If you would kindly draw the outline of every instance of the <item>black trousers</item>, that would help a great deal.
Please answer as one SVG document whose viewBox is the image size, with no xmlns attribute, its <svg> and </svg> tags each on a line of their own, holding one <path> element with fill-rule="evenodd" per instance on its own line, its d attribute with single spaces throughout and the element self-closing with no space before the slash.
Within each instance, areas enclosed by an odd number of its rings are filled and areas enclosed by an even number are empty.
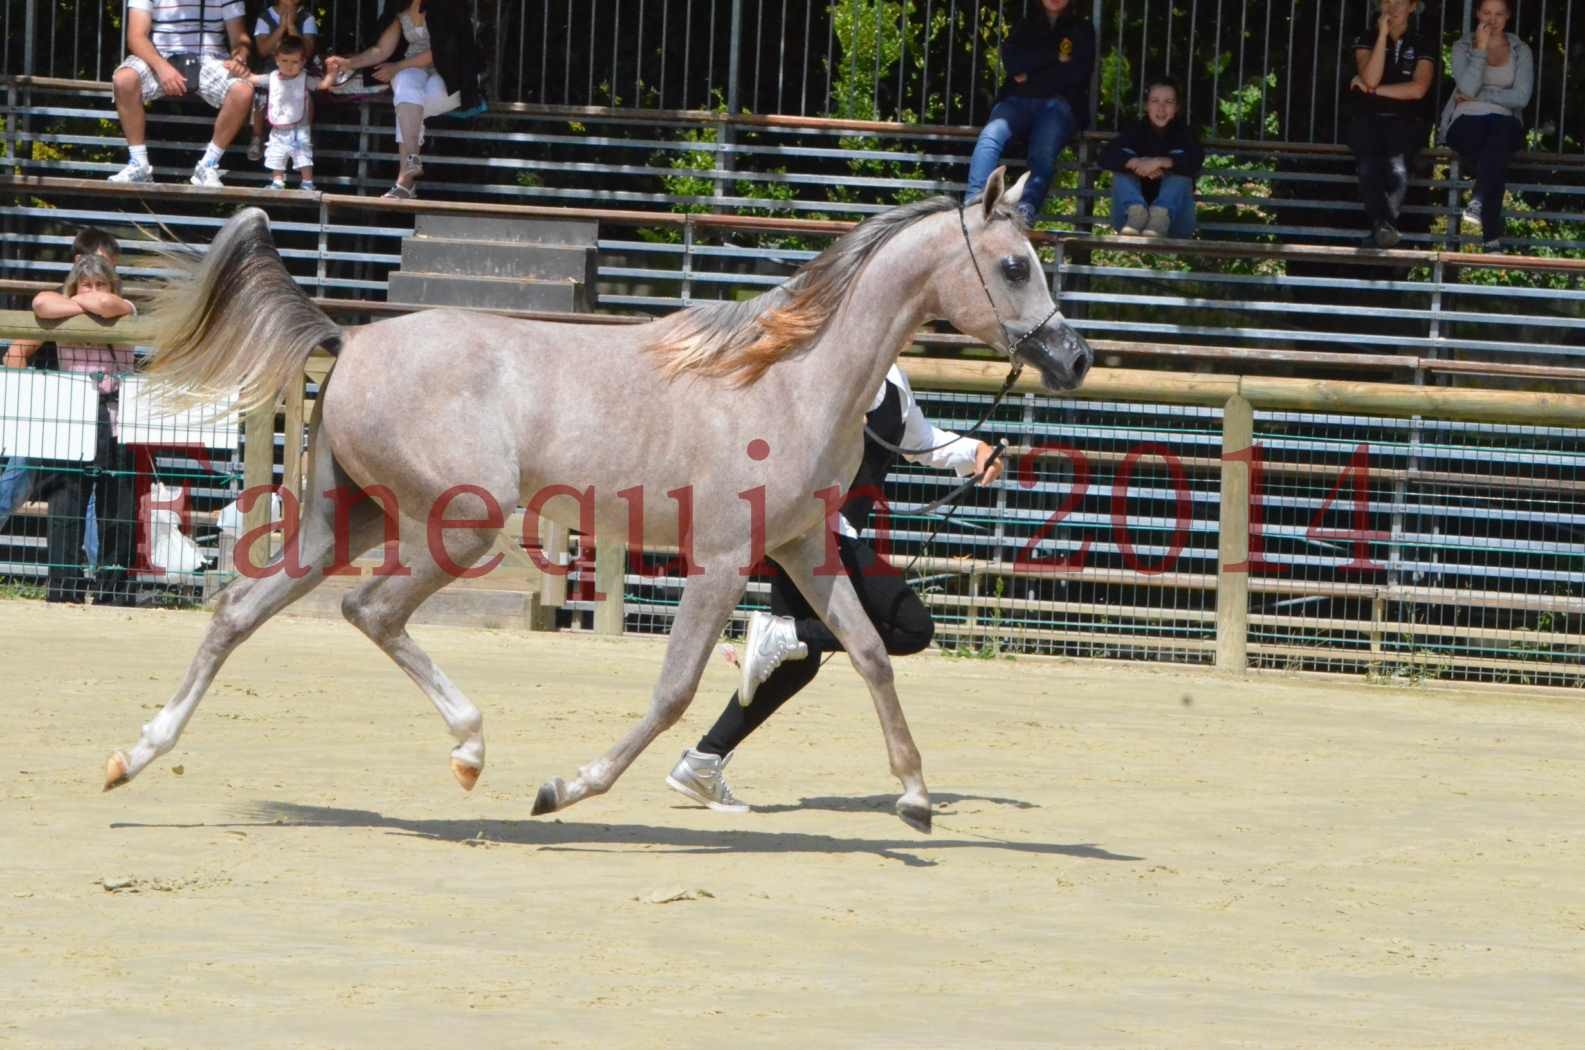
<svg viewBox="0 0 1585 1050">
<path fill-rule="evenodd" d="M 778 567 L 771 581 L 771 610 L 775 615 L 794 617 L 798 638 L 810 648 L 807 659 L 784 662 L 757 688 L 752 704 L 744 709 L 734 694 L 712 728 L 699 740 L 697 751 L 720 755 L 730 753 L 784 703 L 816 678 L 824 654 L 842 649 L 841 644 L 818 617 L 793 583 Z M 840 559 L 871 621 L 891 655 L 905 655 L 922 651 L 933 639 L 934 623 L 927 608 L 899 574 L 864 541 L 838 535 Z"/>
<path fill-rule="evenodd" d="M 1398 221 L 1397 209 L 1392 202 L 1394 198 L 1400 203 L 1407 188 L 1407 174 L 1412 169 L 1416 155 L 1426 144 L 1428 125 L 1418 118 L 1371 113 L 1361 113 L 1354 116 L 1349 125 L 1348 142 L 1356 158 L 1362 203 L 1370 225 Z M 1400 186 L 1393 171 L 1395 159 L 1401 163 L 1404 183 Z"/>
<path fill-rule="evenodd" d="M 1447 133 L 1447 144 L 1459 153 L 1464 173 L 1475 175 L 1475 198 L 1480 201 L 1484 241 L 1499 238 L 1504 234 L 1503 206 L 1508 162 L 1513 153 L 1522 146 L 1524 138 L 1522 124 L 1512 116 L 1494 115 L 1464 115 L 1453 121 Z"/>
<path fill-rule="evenodd" d="M 128 574 L 134 554 L 136 530 L 134 481 L 135 461 L 131 449 L 115 440 L 108 414 L 108 399 L 101 399 L 96 456 L 91 464 L 64 464 L 41 480 L 38 493 L 48 500 L 48 561 L 46 601 L 81 602 L 89 590 L 83 567 L 84 519 L 90 492 L 95 493 L 96 519 L 100 541 L 95 586 L 98 601 L 124 604 L 130 596 Z"/>
</svg>

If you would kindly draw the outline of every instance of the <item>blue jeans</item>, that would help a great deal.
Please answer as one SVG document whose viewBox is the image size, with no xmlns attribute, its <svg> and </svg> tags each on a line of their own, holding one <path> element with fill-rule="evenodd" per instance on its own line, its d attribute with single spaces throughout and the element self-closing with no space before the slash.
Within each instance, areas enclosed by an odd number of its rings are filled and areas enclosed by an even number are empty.
<svg viewBox="0 0 1585 1050">
<path fill-rule="evenodd" d="M 965 199 L 969 201 L 980 194 L 997 166 L 1008 142 L 1015 138 L 1026 138 L 1029 179 L 1018 208 L 1029 223 L 1039 214 L 1050 188 L 1058 155 L 1073 137 L 1077 129 L 1075 117 L 1067 100 L 1061 97 L 1035 98 L 1013 96 L 997 103 L 979 136 L 972 155 Z"/>
<path fill-rule="evenodd" d="M 25 457 L 15 456 L 10 459 L 0 477 L 0 527 L 4 524 L 17 508 L 27 502 L 33 491 L 40 472 Z M 94 566 L 98 563 L 99 540 L 96 516 L 96 495 L 90 492 L 86 513 L 84 529 L 84 551 L 87 565 Z"/>
<path fill-rule="evenodd" d="M 1194 180 L 1184 176 L 1167 173 L 1162 176 L 1154 201 L 1147 201 L 1144 187 L 1139 177 L 1127 172 L 1113 172 L 1111 220 L 1114 230 L 1121 230 L 1129 207 L 1133 205 L 1148 206 L 1152 204 L 1167 209 L 1171 218 L 1169 236 L 1180 239 L 1193 238 L 1196 227 L 1195 202 L 1193 192 Z"/>
<path fill-rule="evenodd" d="M 0 525 L 2 525 L 17 508 L 27 501 L 33 490 L 36 474 L 25 457 L 13 456 L 8 462 L 4 470 L 0 475 Z"/>
</svg>

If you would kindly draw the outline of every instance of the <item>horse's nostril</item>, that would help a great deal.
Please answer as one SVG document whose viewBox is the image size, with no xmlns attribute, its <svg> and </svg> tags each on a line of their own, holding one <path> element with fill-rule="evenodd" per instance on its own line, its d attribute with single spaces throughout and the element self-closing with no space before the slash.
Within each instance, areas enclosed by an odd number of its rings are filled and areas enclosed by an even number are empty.
<svg viewBox="0 0 1585 1050">
<path fill-rule="evenodd" d="M 1085 354 L 1081 354 L 1076 359 L 1073 366 L 1073 373 L 1076 382 L 1082 382 L 1091 364 L 1091 359 L 1089 355 Z"/>
</svg>

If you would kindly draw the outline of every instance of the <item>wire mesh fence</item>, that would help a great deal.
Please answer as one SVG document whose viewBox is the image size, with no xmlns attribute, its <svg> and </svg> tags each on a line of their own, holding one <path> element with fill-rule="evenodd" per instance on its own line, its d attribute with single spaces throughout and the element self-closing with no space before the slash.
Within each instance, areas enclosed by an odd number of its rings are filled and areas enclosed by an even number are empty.
<svg viewBox="0 0 1585 1050">
<path fill-rule="evenodd" d="M 0 368 L 0 579 L 11 593 L 59 602 L 125 606 L 154 601 L 195 601 L 230 577 L 233 549 L 243 535 L 241 444 L 236 426 L 193 414 L 170 415 L 152 403 L 140 378 L 126 373 L 61 371 L 50 367 Z M 55 349 L 44 343 L 42 357 Z"/>
<path fill-rule="evenodd" d="M 1585 684 L 1585 454 L 1576 430 L 1259 411 L 1254 450 L 1230 450 L 1252 466 L 1251 544 L 1243 571 L 1249 572 L 1248 647 L 1250 666 L 1266 669 L 1579 687 Z M 986 429 L 1013 444 L 1008 476 L 931 516 L 917 511 L 956 484 L 949 475 L 904 463 L 887 479 L 887 506 L 867 539 L 903 572 L 936 619 L 936 645 L 946 653 L 975 659 L 1046 655 L 1210 665 L 1216 658 L 1219 517 L 1224 453 L 1220 410 L 1184 406 L 1027 398 L 998 407 Z M 681 574 L 651 576 L 670 551 L 636 556 L 625 578 L 625 628 L 664 634 L 681 591 Z M 921 403 L 938 425 L 968 427 L 988 406 L 984 396 L 919 392 Z M 572 606 L 589 615 L 593 561 L 571 580 Z M 739 611 L 767 608 L 767 585 L 756 576 Z"/>
</svg>

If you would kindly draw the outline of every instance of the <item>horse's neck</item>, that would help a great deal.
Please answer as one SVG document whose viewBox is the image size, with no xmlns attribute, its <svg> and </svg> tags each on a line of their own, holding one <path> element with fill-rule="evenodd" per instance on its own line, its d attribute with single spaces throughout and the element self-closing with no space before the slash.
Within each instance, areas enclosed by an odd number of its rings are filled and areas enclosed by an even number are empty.
<svg viewBox="0 0 1585 1050">
<path fill-rule="evenodd" d="M 929 216 L 898 232 L 861 271 L 851 292 L 829 322 L 816 345 L 799 361 L 814 389 L 830 392 L 824 403 L 834 429 L 866 413 L 887 372 L 919 328 L 938 311 L 930 296 L 930 276 L 940 261 L 941 216 Z"/>
</svg>

